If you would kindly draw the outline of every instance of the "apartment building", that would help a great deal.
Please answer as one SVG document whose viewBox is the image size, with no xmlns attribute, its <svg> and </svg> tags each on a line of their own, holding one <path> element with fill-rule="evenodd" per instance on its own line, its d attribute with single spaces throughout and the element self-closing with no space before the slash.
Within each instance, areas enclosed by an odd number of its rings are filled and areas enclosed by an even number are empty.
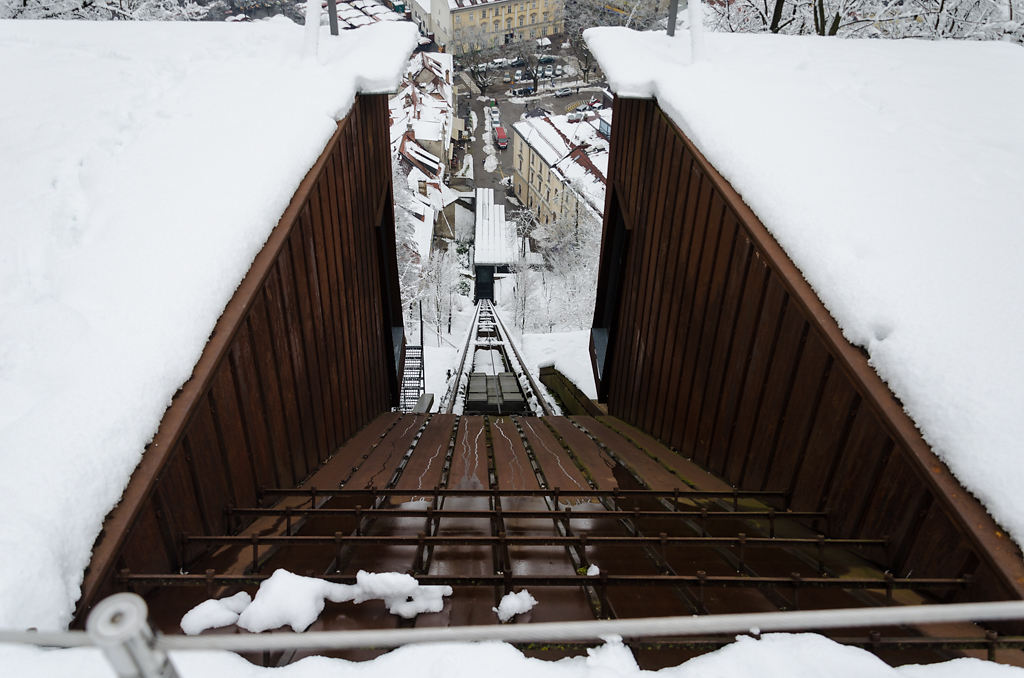
<svg viewBox="0 0 1024 678">
<path fill-rule="evenodd" d="M 605 110 L 598 113 L 589 113 L 582 119 L 572 119 L 567 115 L 525 119 L 513 124 L 513 189 L 518 199 L 533 212 L 540 223 L 550 223 L 563 215 L 577 214 L 580 209 L 587 209 L 599 215 L 603 212 L 608 160 L 608 136 L 612 111 Z"/>
<path fill-rule="evenodd" d="M 530 39 L 537 39 L 562 33 L 564 29 L 564 0 L 422 0 L 431 3 L 431 27 L 435 35 L 435 42 L 446 51 L 458 55 Z"/>
</svg>

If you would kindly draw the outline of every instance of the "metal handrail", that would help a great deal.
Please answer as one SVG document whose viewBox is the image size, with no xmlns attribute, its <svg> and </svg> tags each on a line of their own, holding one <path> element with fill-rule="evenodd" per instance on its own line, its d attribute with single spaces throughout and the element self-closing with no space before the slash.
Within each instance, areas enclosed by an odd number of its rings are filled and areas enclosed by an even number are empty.
<svg viewBox="0 0 1024 678">
<path fill-rule="evenodd" d="M 167 650 L 215 649 L 242 652 L 297 650 L 338 650 L 370 647 L 385 648 L 417 643 L 493 641 L 516 642 L 559 642 L 599 640 L 613 635 L 628 638 L 674 637 L 719 634 L 780 632 L 842 628 L 1024 619 L 1024 601 L 1016 601 L 715 615 L 451 627 L 431 627 L 290 633 L 187 636 L 153 634 L 147 622 L 145 602 L 135 594 L 119 593 L 101 602 L 88 617 L 87 631 L 44 632 L 26 631 L 0 631 L 0 642 L 63 647 L 100 646 L 121 677 L 174 676 L 173 668 L 166 660 Z"/>
</svg>

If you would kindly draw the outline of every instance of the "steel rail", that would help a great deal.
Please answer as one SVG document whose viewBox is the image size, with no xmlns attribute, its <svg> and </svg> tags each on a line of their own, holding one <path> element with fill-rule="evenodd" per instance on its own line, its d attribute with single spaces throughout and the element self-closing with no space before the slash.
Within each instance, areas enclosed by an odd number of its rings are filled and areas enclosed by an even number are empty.
<svg viewBox="0 0 1024 678">
<path fill-rule="evenodd" d="M 914 589 L 948 589 L 968 586 L 973 581 L 970 577 L 952 578 L 846 578 L 825 577 L 708 575 L 699 573 L 695 575 L 608 575 L 602 572 L 599 576 L 576 575 L 547 575 L 543 576 L 515 574 L 458 576 L 450 575 L 419 575 L 415 578 L 423 585 L 478 586 L 484 587 L 501 586 L 510 581 L 516 586 L 541 586 L 568 587 L 584 585 L 603 586 L 639 586 L 643 587 L 682 584 L 705 587 L 763 587 L 899 590 Z M 221 575 L 215 574 L 137 574 L 122 571 L 117 577 L 120 582 L 127 585 L 151 584 L 193 586 L 213 584 L 226 585 L 246 585 L 257 584 L 270 578 L 269 574 Z M 352 584 L 356 582 L 355 574 L 325 574 L 317 577 L 329 582 Z"/>
<path fill-rule="evenodd" d="M 544 396 L 544 391 L 540 390 L 529 369 L 525 361 L 519 352 L 514 342 L 511 341 L 511 336 L 493 305 L 488 301 L 491 310 L 492 316 L 498 326 L 507 346 L 511 348 L 519 365 L 527 379 L 536 399 L 542 410 L 544 416 L 554 416 L 554 413 Z"/>
<path fill-rule="evenodd" d="M 500 641 L 518 644 L 543 643 L 546 647 L 553 644 L 603 640 L 615 636 L 630 639 L 661 638 L 691 638 L 687 640 L 648 643 L 653 647 L 692 647 L 727 645 L 733 640 L 706 638 L 715 634 L 760 634 L 771 632 L 816 631 L 839 628 L 861 628 L 934 624 L 960 622 L 986 622 L 1024 619 L 1024 601 L 996 602 L 779 612 L 519 624 L 305 632 L 275 632 L 271 634 L 216 634 L 200 636 L 156 635 L 155 644 L 161 650 L 225 650 L 239 652 L 298 650 L 335 650 L 365 648 L 390 648 L 414 643 Z M 836 642 L 867 647 L 890 645 L 972 648 L 1019 647 L 1024 641 L 1020 636 L 1000 636 L 990 633 L 978 638 L 922 637 L 895 637 L 872 633 L 868 638 L 836 638 Z M 94 645 L 93 640 L 86 631 L 41 632 L 0 630 L 0 643 L 18 643 L 51 647 L 80 647 Z"/>
<path fill-rule="evenodd" d="M 536 497 L 550 496 L 554 498 L 600 498 L 657 497 L 687 499 L 726 499 L 787 498 L 788 492 L 773 490 L 689 490 L 675 489 L 671 490 L 591 489 L 584 490 L 538 489 L 452 489 L 442 488 L 420 489 L 377 488 L 357 489 L 325 488 L 265 488 L 261 490 L 261 495 L 290 496 L 294 495 L 305 496 L 314 493 L 318 496 L 329 496 L 388 495 L 426 497 L 437 495 L 443 496 L 488 497 L 495 495 L 506 497 Z M 789 512 L 779 509 L 778 516 L 784 516 Z"/>
<path fill-rule="evenodd" d="M 461 382 L 466 358 L 470 347 L 473 343 L 477 334 L 481 307 L 478 303 L 477 305 L 473 321 L 469 329 L 460 360 L 458 368 L 451 386 L 445 394 L 444 398 L 439 407 L 439 411 L 448 414 L 453 413 L 453 409 L 457 398 L 459 386 Z"/>
<path fill-rule="evenodd" d="M 741 519 L 788 519 L 799 518 L 824 519 L 828 513 L 816 511 L 799 511 L 743 510 L 737 511 L 715 510 L 700 511 L 686 510 L 656 510 L 648 509 L 628 510 L 591 510 L 573 511 L 568 507 L 563 509 L 533 510 L 503 510 L 502 514 L 507 518 L 551 518 L 575 520 L 599 518 L 639 517 L 650 518 L 675 518 L 720 519 L 734 518 Z M 493 516 L 497 511 L 489 509 L 463 509 L 345 508 L 228 508 L 230 514 L 252 516 L 313 516 L 349 516 L 360 515 L 390 516 L 398 518 L 413 517 L 433 517 L 484 518 Z"/>
<path fill-rule="evenodd" d="M 442 535 L 434 536 L 398 535 L 376 535 L 360 534 L 344 536 L 322 534 L 318 535 L 187 535 L 182 538 L 189 543 L 292 544 L 300 545 L 344 543 L 348 545 L 371 544 L 400 546 L 433 545 L 485 546 L 503 543 L 513 546 L 559 546 L 586 545 L 599 546 L 625 544 L 712 546 L 730 545 L 741 546 L 826 546 L 845 547 L 868 546 L 884 547 L 889 543 L 884 539 L 778 537 L 712 536 L 628 535 L 592 535 L 552 536 L 507 535 L 503 537 L 492 535 Z M 510 517 L 502 512 L 496 512 L 487 517 Z M 373 515 L 366 511 L 362 517 Z M 619 517 L 630 517 L 628 513 Z"/>
<path fill-rule="evenodd" d="M 161 636 L 156 643 L 163 650 L 192 649 L 222 649 L 242 652 L 286 650 L 345 649 L 368 647 L 396 647 L 412 643 L 492 641 L 519 642 L 554 642 L 580 640 L 598 640 L 612 636 L 627 638 L 669 637 L 719 633 L 741 634 L 842 628 L 980 621 L 998 621 L 1024 618 L 1024 601 L 826 610 L 586 621 L 454 627 L 430 627 L 323 632 L 258 634 L 249 635 Z"/>
</svg>

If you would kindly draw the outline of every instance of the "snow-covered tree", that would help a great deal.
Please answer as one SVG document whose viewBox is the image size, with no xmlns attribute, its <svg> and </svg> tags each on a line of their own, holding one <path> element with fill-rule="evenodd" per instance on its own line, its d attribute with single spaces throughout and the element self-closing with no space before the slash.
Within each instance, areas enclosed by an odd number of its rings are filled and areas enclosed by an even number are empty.
<svg viewBox="0 0 1024 678">
<path fill-rule="evenodd" d="M 845 37 L 1000 39 L 1024 43 L 1024 0 L 720 0 L 706 3 L 705 23 L 714 30 L 733 32 L 772 32 L 776 33 L 832 35 Z"/>
<path fill-rule="evenodd" d="M 191 0 L 0 0 L 0 19 L 75 19 L 98 20 L 200 20 L 206 15 L 207 8 Z"/>
<path fill-rule="evenodd" d="M 432 252 L 429 260 L 422 270 L 421 282 L 426 310 L 426 317 L 436 331 L 437 345 L 441 345 L 450 323 L 454 305 L 460 282 L 457 253 L 452 249 L 437 248 Z"/>
<path fill-rule="evenodd" d="M 576 60 L 584 80 L 588 80 L 590 72 L 596 69 L 597 64 L 582 37 L 583 30 L 596 26 L 625 26 L 639 30 L 650 30 L 667 23 L 667 2 L 663 0 L 565 0 L 564 25 L 565 37 Z"/>
</svg>

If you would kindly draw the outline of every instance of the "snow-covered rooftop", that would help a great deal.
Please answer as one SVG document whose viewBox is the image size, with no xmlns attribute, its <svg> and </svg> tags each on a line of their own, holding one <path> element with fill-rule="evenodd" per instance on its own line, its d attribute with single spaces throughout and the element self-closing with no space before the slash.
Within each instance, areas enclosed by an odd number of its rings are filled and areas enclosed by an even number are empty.
<svg viewBox="0 0 1024 678">
<path fill-rule="evenodd" d="M 450 10 L 455 10 L 472 8 L 509 1 L 507 0 L 447 0 Z"/>
<path fill-rule="evenodd" d="M 600 215 L 604 208 L 608 162 L 608 140 L 599 135 L 600 119 L 611 122 L 612 110 L 603 110 L 597 113 L 587 113 L 582 120 L 570 120 L 568 115 L 526 118 L 513 124 L 513 128 L 524 141 L 533 148 L 567 185 L 578 194 Z"/>
<path fill-rule="evenodd" d="M 336 13 L 339 20 L 339 26 L 342 30 L 355 28 L 381 21 L 401 21 L 404 17 L 375 0 L 338 0 Z"/>
<path fill-rule="evenodd" d="M 419 52 L 410 59 L 406 69 L 401 88 L 389 101 L 391 122 L 390 133 L 393 152 L 402 152 L 403 137 L 411 131 L 416 142 L 438 142 L 446 153 L 450 150 L 452 131 L 455 127 L 455 114 L 453 102 L 454 89 L 452 84 L 453 60 L 451 54 Z M 441 163 L 437 173 L 443 169 L 445 163 Z"/>
<path fill-rule="evenodd" d="M 800 269 L 852 343 L 867 349 L 871 364 L 900 399 L 930 446 L 1020 544 L 1024 542 L 1024 466 L 1019 459 L 1024 432 L 1024 283 L 1020 261 L 1024 243 L 1021 215 L 1024 159 L 1024 48 L 1004 42 L 856 40 L 768 35 L 706 34 L 704 55 L 691 64 L 690 37 L 603 28 L 589 30 L 585 36 L 618 96 L 652 97 L 739 192 Z"/>
<path fill-rule="evenodd" d="M 504 205 L 494 203 L 494 188 L 477 188 L 476 193 L 476 221 L 474 251 L 474 264 L 479 265 L 505 265 L 514 263 L 517 259 L 516 254 L 516 242 L 514 225 L 506 221 Z"/>
<path fill-rule="evenodd" d="M 303 27 L 279 18 L 250 23 L 0 21 L 0 89 L 4 97 L 0 141 L 0 363 L 0 562 L 0 628 L 59 627 L 69 622 L 92 546 L 106 514 L 117 500 L 177 388 L 188 378 L 217 319 L 305 175 L 360 92 L 387 92 L 396 86 L 416 41 L 415 25 L 391 22 L 332 37 L 322 30 L 318 58 L 303 58 Z"/>
</svg>

